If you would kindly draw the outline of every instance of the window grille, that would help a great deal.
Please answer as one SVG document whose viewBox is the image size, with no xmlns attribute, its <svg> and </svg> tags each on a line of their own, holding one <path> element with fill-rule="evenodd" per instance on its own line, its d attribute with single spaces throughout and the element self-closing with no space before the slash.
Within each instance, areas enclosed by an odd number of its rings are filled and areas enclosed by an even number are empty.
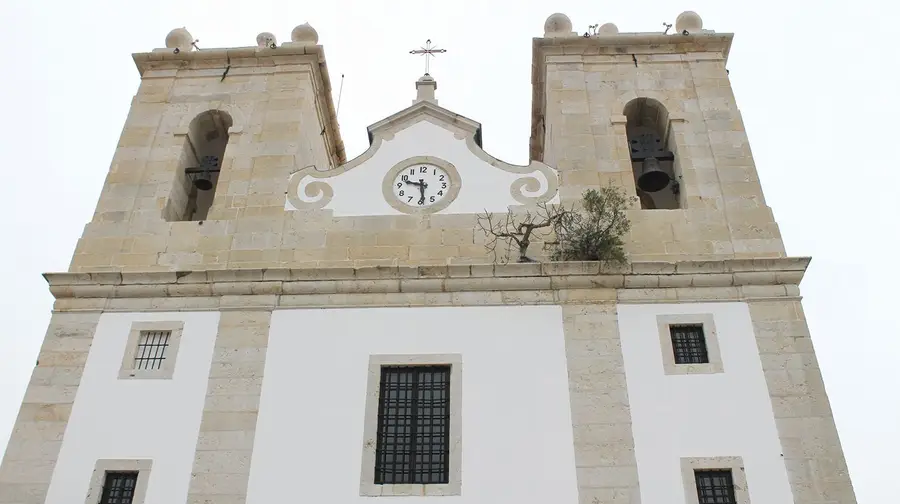
<svg viewBox="0 0 900 504">
<path fill-rule="evenodd" d="M 736 504 L 736 500 L 732 474 L 731 470 L 698 470 L 694 472 L 698 494 L 698 500 L 699 504 Z"/>
<path fill-rule="evenodd" d="M 375 470 L 375 484 L 445 484 L 449 482 L 450 372 L 450 366 L 383 366 L 381 372 Z"/>
<path fill-rule="evenodd" d="M 705 336 L 702 325 L 698 324 L 690 325 L 671 325 L 670 330 L 675 360 L 675 364 L 698 364 L 709 363 L 709 359 Z"/>
<path fill-rule="evenodd" d="M 138 472 L 107 472 L 106 475 L 101 497 L 100 504 L 132 504 L 138 475 Z"/>
<path fill-rule="evenodd" d="M 169 343 L 171 331 L 141 331 L 136 350 L 134 368 L 137 370 L 154 370 L 161 369 Z"/>
</svg>

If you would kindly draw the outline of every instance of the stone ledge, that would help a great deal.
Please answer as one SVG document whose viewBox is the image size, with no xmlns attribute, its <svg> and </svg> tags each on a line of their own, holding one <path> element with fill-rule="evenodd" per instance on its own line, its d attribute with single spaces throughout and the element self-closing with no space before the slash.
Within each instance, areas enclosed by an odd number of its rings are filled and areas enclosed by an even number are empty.
<svg viewBox="0 0 900 504">
<path fill-rule="evenodd" d="M 718 261 L 640 262 L 611 266 L 596 262 L 569 262 L 428 266 L 391 266 L 290 269 L 286 268 L 126 273 L 105 272 L 91 273 L 44 273 L 54 298 L 143 298 L 276 295 L 370 294 L 512 291 L 539 291 L 571 289 L 641 289 L 799 285 L 811 259 L 801 258 L 735 259 Z"/>
<path fill-rule="evenodd" d="M 151 297 L 135 298 L 73 297 L 56 299 L 53 312 L 126 312 L 219 311 L 270 311 L 276 309 L 307 308 L 417 307 L 454 306 L 565 305 L 679 303 L 753 301 L 775 301 L 800 300 L 797 285 L 773 285 L 767 286 L 650 288 L 604 288 L 544 290 L 524 290 L 453 292 L 375 292 L 335 293 L 213 295 L 182 297 Z"/>
<path fill-rule="evenodd" d="M 274 67 L 278 65 L 294 64 L 298 61 L 311 59 L 319 63 L 323 63 L 325 59 L 322 45 L 312 45 L 310 46 L 282 46 L 274 49 L 253 47 L 227 48 L 213 48 L 196 51 L 183 51 L 176 54 L 171 50 L 132 54 L 133 61 L 141 74 L 149 70 L 182 70 L 202 62 L 207 65 L 220 65 L 231 64 L 233 68 L 263 66 Z"/>
</svg>

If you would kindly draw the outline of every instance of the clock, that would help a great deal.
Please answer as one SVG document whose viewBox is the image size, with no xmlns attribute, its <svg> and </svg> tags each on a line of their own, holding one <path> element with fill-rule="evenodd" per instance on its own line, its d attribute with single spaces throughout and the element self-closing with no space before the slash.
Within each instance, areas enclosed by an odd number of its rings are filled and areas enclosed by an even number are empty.
<svg viewBox="0 0 900 504">
<path fill-rule="evenodd" d="M 411 208 L 427 208 L 439 203 L 454 193 L 454 182 L 447 170 L 435 164 L 429 163 L 417 163 L 399 170 L 394 177 L 392 185 L 392 193 L 398 202 Z"/>
<path fill-rule="evenodd" d="M 462 184 L 459 172 L 453 164 L 434 156 L 415 156 L 400 161 L 385 173 L 382 183 L 382 192 L 386 202 L 397 211 L 407 214 L 427 214 L 440 212 L 450 206 L 459 194 Z"/>
</svg>

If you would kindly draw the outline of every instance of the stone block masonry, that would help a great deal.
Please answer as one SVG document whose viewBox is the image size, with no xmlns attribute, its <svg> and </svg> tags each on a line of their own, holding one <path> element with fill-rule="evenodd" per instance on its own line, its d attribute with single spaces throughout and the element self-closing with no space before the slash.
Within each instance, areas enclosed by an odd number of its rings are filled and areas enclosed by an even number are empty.
<svg viewBox="0 0 900 504">
<path fill-rule="evenodd" d="M 0 468 L 0 504 L 43 504 L 45 500 L 62 443 L 63 438 L 96 328 L 100 317 L 100 313 L 53 313 L 34 371 L 30 381 Z M 73 502 L 81 502 L 83 497 Z"/>
<path fill-rule="evenodd" d="M 619 337 L 615 303 L 602 304 L 563 305 L 563 318 L 569 377 L 569 387 L 579 499 L 579 504 L 592 504 L 612 502 L 639 502 L 638 477 L 623 357 Z"/>
<path fill-rule="evenodd" d="M 242 504 L 246 501 L 247 487 L 256 428 L 268 340 L 271 311 L 223 311 L 221 315 L 209 376 L 207 395 L 204 406 L 188 495 L 188 504 Z"/>
<path fill-rule="evenodd" d="M 800 301 L 796 300 L 756 301 L 749 303 L 755 334 L 784 456 L 795 504 L 816 504 L 827 503 L 856 504 L 856 499 L 811 338 Z"/>
</svg>

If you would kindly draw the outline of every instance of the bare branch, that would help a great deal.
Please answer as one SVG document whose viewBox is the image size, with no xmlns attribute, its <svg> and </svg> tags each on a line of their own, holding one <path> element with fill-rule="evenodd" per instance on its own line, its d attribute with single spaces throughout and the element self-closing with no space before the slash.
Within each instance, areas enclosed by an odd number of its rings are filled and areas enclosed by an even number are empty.
<svg viewBox="0 0 900 504">
<path fill-rule="evenodd" d="M 533 240 L 540 239 L 545 249 L 549 249 L 551 260 L 579 260 L 621 262 L 625 260 L 622 236 L 630 229 L 630 223 L 625 212 L 628 208 L 628 200 L 620 189 L 611 186 L 598 190 L 589 190 L 584 193 L 580 211 L 575 209 L 575 203 L 569 206 L 540 203 L 520 214 L 508 211 L 504 218 L 496 219 L 492 213 L 486 212 L 478 217 L 478 228 L 487 238 L 484 248 L 498 260 L 497 246 L 501 243 L 505 244 L 504 261 L 508 261 L 513 248 L 517 249 L 517 262 L 534 262 L 527 252 Z M 544 239 L 553 236 L 551 241 Z"/>
</svg>

